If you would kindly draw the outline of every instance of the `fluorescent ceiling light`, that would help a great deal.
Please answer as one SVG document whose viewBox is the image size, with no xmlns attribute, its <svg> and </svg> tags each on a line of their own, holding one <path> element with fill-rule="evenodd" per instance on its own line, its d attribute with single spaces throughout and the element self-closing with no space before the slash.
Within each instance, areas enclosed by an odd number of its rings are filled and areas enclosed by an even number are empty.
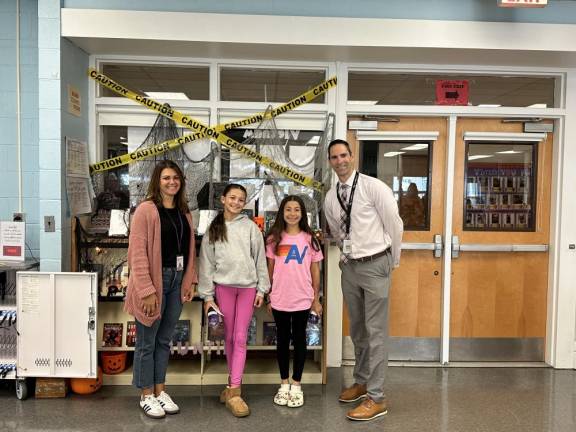
<svg viewBox="0 0 576 432">
<path fill-rule="evenodd" d="M 413 151 L 417 150 L 426 149 L 428 148 L 428 144 L 414 144 L 407 147 L 401 148 L 401 150 L 406 150 Z"/>
<path fill-rule="evenodd" d="M 397 156 L 401 154 L 403 154 L 406 152 L 396 151 L 392 151 L 390 152 L 384 153 L 383 157 L 393 157 Z"/>
<path fill-rule="evenodd" d="M 499 104 L 479 104 L 478 107 L 489 108 L 493 108 L 500 107 L 503 105 Z"/>
<path fill-rule="evenodd" d="M 472 156 L 468 156 L 468 160 L 472 160 L 488 158 L 493 157 L 493 155 L 470 155 Z"/>
<path fill-rule="evenodd" d="M 119 139 L 122 140 L 127 140 L 127 138 L 123 136 L 120 136 Z"/>
<path fill-rule="evenodd" d="M 513 154 L 524 153 L 521 151 L 512 150 L 509 150 L 505 151 L 499 151 L 495 153 L 502 154 Z"/>
<path fill-rule="evenodd" d="M 378 104 L 379 101 L 365 100 L 357 100 L 359 101 L 354 100 L 350 100 L 349 102 L 348 100 L 348 104 L 365 105 L 374 105 Z"/>
<path fill-rule="evenodd" d="M 145 92 L 145 94 L 152 98 L 157 99 L 161 99 L 182 100 L 189 100 L 185 93 L 179 92 Z"/>
<path fill-rule="evenodd" d="M 547 108 L 547 104 L 543 103 L 537 103 L 527 106 L 529 108 Z"/>
</svg>

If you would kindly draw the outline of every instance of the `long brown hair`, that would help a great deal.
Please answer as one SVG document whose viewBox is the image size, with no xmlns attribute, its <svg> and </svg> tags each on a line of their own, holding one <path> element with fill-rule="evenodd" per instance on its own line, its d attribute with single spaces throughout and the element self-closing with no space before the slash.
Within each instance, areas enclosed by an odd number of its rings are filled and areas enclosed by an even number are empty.
<svg viewBox="0 0 576 432">
<path fill-rule="evenodd" d="M 208 233 L 209 237 L 209 243 L 214 243 L 218 241 L 227 241 L 227 232 L 226 228 L 224 215 L 224 211 L 222 209 L 217 215 L 211 223 L 209 229 Z M 222 193 L 223 198 L 233 189 L 238 189 L 242 191 L 246 198 L 247 192 L 243 185 L 231 183 L 226 186 Z"/>
<path fill-rule="evenodd" d="M 320 245 L 309 225 L 307 215 L 305 204 L 299 196 L 293 195 L 287 195 L 282 201 L 279 207 L 274 224 L 272 226 L 267 234 L 267 244 L 274 244 L 274 253 L 277 254 L 277 250 L 282 238 L 282 234 L 286 229 L 286 223 L 284 217 L 284 210 L 287 203 L 292 201 L 297 202 L 300 207 L 301 213 L 301 218 L 298 225 L 301 231 L 311 235 L 311 245 L 313 249 L 317 251 L 320 249 Z"/>
<path fill-rule="evenodd" d="M 160 180 L 162 171 L 167 168 L 173 169 L 180 178 L 180 188 L 174 198 L 175 207 L 185 214 L 189 213 L 189 209 L 186 197 L 186 184 L 184 174 L 178 165 L 173 160 L 161 160 L 155 167 L 151 177 L 147 192 L 146 199 L 155 203 L 158 208 L 163 208 L 163 202 L 160 190 Z"/>
</svg>

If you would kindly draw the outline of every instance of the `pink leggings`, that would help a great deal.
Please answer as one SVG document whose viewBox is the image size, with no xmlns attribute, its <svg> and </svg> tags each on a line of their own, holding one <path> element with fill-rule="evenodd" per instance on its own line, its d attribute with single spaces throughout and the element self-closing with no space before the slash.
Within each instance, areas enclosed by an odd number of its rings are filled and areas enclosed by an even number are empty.
<svg viewBox="0 0 576 432">
<path fill-rule="evenodd" d="M 230 385 L 237 386 L 241 385 L 244 369 L 246 357 L 247 331 L 253 314 L 254 306 L 253 306 L 256 294 L 256 288 L 239 288 L 228 286 L 216 285 L 215 290 L 217 303 L 223 315 L 225 334 L 225 346 Z"/>
</svg>

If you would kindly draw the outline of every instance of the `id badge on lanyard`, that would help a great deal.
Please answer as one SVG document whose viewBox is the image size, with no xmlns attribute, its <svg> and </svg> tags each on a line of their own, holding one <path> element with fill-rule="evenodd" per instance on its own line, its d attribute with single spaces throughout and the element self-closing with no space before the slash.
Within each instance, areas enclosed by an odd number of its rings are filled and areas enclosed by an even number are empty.
<svg viewBox="0 0 576 432">
<path fill-rule="evenodd" d="M 344 239 L 342 242 L 342 253 L 346 254 L 347 255 L 352 253 L 352 243 L 350 239 Z"/>
<path fill-rule="evenodd" d="M 177 255 L 176 258 L 176 270 L 179 271 L 183 271 L 184 269 L 184 256 L 182 255 Z"/>
</svg>

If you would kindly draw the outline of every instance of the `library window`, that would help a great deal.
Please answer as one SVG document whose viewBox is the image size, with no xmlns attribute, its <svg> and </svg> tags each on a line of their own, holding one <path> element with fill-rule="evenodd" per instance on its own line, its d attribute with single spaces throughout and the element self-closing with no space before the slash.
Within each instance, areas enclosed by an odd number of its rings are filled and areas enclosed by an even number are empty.
<svg viewBox="0 0 576 432">
<path fill-rule="evenodd" d="M 536 176 L 536 145 L 528 143 L 515 144 L 505 143 L 478 143 L 468 143 L 467 147 L 465 179 L 464 216 L 464 230 L 491 231 L 535 231 L 535 191 L 534 187 Z"/>
<path fill-rule="evenodd" d="M 546 76 L 513 76 L 491 75 L 439 74 L 407 74 L 357 71 L 349 72 L 348 90 L 348 104 L 377 105 L 430 105 L 443 104 L 438 100 L 437 91 L 437 84 L 442 81 L 466 81 L 467 88 L 466 105 L 484 107 L 515 107 L 548 108 L 560 107 L 560 102 L 555 95 L 555 90 L 558 84 L 559 78 Z"/>
<path fill-rule="evenodd" d="M 220 100 L 227 101 L 261 102 L 272 103 L 287 102 L 297 96 L 326 79 L 326 70 L 269 69 L 253 68 L 221 67 L 220 72 Z M 325 94 L 315 99 L 310 103 L 325 103 Z"/>
<path fill-rule="evenodd" d="M 137 93 L 158 100 L 176 100 L 180 101 L 193 100 L 209 100 L 209 66 L 183 66 L 144 64 L 117 64 L 105 63 L 101 65 L 101 72 L 120 84 Z M 98 86 L 99 96 L 104 97 L 123 97 L 103 86 Z"/>
<path fill-rule="evenodd" d="M 404 223 L 405 230 L 424 231 L 429 229 L 430 178 L 431 174 L 430 169 L 431 153 L 432 147 L 430 142 L 367 142 L 360 143 L 360 169 L 362 173 L 378 178 L 391 188 L 398 203 L 400 215 Z"/>
</svg>

